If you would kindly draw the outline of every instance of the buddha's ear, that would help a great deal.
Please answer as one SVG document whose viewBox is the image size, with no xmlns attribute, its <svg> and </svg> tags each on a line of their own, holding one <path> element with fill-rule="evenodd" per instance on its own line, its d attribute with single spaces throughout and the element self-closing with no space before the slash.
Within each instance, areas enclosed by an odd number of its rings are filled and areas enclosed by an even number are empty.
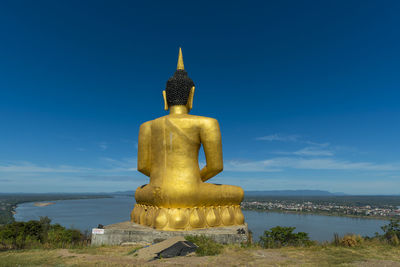
<svg viewBox="0 0 400 267">
<path fill-rule="evenodd" d="M 191 110 L 193 106 L 193 101 L 195 89 L 195 86 L 193 86 L 190 91 L 188 99 L 187 104 L 188 109 Z"/>
<path fill-rule="evenodd" d="M 163 94 L 164 104 L 164 109 L 167 110 L 169 109 L 167 100 L 166 96 L 166 92 L 167 91 L 163 90 Z"/>
</svg>

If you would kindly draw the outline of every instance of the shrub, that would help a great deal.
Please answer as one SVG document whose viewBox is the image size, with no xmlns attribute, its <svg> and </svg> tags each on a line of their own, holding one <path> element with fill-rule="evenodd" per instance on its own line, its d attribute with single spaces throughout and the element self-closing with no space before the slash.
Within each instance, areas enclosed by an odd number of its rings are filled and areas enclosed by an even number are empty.
<svg viewBox="0 0 400 267">
<path fill-rule="evenodd" d="M 79 230 L 73 229 L 67 229 L 59 225 L 56 225 L 56 227 L 51 227 L 49 231 L 48 232 L 48 238 L 47 242 L 55 245 L 56 246 L 60 246 L 64 247 L 66 245 L 76 245 L 81 241 L 83 236 Z"/>
<path fill-rule="evenodd" d="M 43 246 L 48 248 L 55 247 L 69 247 L 84 243 L 85 244 L 89 243 L 88 240 L 88 235 L 83 235 L 79 230 L 67 229 L 59 224 L 51 225 L 50 223 L 50 219 L 46 217 L 41 217 L 39 221 L 15 222 L 0 227 L 0 249 L 13 249 L 34 248 Z"/>
<path fill-rule="evenodd" d="M 400 241 L 398 237 L 396 236 L 398 235 L 393 235 L 389 241 L 389 243 L 396 246 L 400 245 Z"/>
<path fill-rule="evenodd" d="M 26 223 L 22 222 L 14 222 L 10 224 L 0 227 L 0 240 L 2 247 L 7 248 L 17 248 L 19 249 L 24 247 L 26 237 L 31 233 L 33 234 L 30 239 L 36 238 L 35 233 L 37 230 L 35 225 L 31 221 Z"/>
<path fill-rule="evenodd" d="M 341 239 L 340 238 L 338 233 L 334 233 L 334 238 L 333 243 L 335 246 L 339 246 L 340 244 Z"/>
<path fill-rule="evenodd" d="M 364 243 L 365 239 L 359 235 L 351 234 L 347 234 L 341 238 L 339 236 L 337 233 L 334 233 L 334 238 L 332 242 L 333 245 L 338 246 L 351 247 L 355 247 L 360 245 Z M 371 238 L 366 237 L 366 239 L 370 239 Z"/>
<path fill-rule="evenodd" d="M 341 246 L 350 247 L 354 247 L 358 245 L 358 243 L 356 239 L 355 235 L 346 235 L 340 240 L 340 244 Z"/>
<path fill-rule="evenodd" d="M 399 245 L 400 243 L 399 238 L 400 240 L 400 220 L 391 219 L 388 225 L 385 225 L 380 228 L 384 231 L 384 233 L 382 237 L 387 240 L 390 244 L 395 245 Z"/>
<path fill-rule="evenodd" d="M 197 245 L 198 249 L 196 250 L 196 254 L 199 256 L 204 256 L 217 255 L 221 253 L 223 249 L 223 245 L 220 244 L 216 242 L 212 239 L 204 235 L 200 235 L 198 236 L 185 236 L 185 239 Z"/>
<path fill-rule="evenodd" d="M 29 236 L 31 240 L 33 240 L 42 241 L 43 237 L 43 231 L 41 223 L 38 221 L 37 221 L 32 220 L 25 223 L 24 222 L 23 229 L 23 233 L 22 233 L 25 238 Z"/>
<path fill-rule="evenodd" d="M 277 226 L 270 229 L 270 231 L 265 231 L 263 236 L 260 237 L 259 245 L 265 248 L 278 248 L 284 246 L 308 246 L 313 244 L 314 242 L 309 239 L 308 233 L 303 232 L 293 233 L 296 227 L 285 227 Z"/>
</svg>

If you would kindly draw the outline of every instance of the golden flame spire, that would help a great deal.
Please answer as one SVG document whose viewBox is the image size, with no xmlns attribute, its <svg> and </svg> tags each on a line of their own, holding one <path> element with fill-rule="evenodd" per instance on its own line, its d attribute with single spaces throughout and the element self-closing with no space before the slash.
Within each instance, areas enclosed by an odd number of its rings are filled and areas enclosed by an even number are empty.
<svg viewBox="0 0 400 267">
<path fill-rule="evenodd" d="M 184 66 L 182 52 L 181 48 L 179 48 L 179 53 L 177 66 L 177 70 L 184 70 Z"/>
</svg>

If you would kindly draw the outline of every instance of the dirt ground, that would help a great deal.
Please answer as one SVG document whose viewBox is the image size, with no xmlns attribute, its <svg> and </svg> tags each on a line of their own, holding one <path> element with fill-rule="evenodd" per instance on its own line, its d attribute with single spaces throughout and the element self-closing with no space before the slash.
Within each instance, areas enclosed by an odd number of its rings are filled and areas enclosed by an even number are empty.
<svg viewBox="0 0 400 267">
<path fill-rule="evenodd" d="M 382 247 L 348 248 L 326 247 L 327 248 L 321 247 L 301 248 L 290 248 L 272 249 L 227 247 L 222 254 L 215 256 L 209 256 L 199 257 L 195 255 L 165 259 L 159 259 L 151 261 L 145 261 L 137 258 L 136 247 L 108 247 L 75 249 L 29 250 L 0 252 L 0 266 L 192 266 L 190 267 L 199 266 L 377 266 L 381 267 L 388 266 L 400 266 L 400 247 Z"/>
</svg>

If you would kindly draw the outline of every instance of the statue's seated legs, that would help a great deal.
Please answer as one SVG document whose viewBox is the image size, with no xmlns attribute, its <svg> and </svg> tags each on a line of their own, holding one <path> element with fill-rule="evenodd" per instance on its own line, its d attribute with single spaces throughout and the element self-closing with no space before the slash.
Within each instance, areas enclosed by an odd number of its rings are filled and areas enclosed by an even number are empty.
<svg viewBox="0 0 400 267">
<path fill-rule="evenodd" d="M 244 223 L 244 218 L 240 208 L 240 204 L 244 194 L 242 188 L 236 186 L 226 185 L 219 185 L 206 183 L 202 183 L 192 189 L 186 187 L 184 191 L 172 187 L 161 189 L 150 184 L 139 187 L 136 191 L 135 196 L 137 203 L 131 214 L 131 221 L 144 225 L 150 226 L 162 230 L 187 230 L 199 228 L 204 228 L 220 226 L 240 225 Z"/>
</svg>

